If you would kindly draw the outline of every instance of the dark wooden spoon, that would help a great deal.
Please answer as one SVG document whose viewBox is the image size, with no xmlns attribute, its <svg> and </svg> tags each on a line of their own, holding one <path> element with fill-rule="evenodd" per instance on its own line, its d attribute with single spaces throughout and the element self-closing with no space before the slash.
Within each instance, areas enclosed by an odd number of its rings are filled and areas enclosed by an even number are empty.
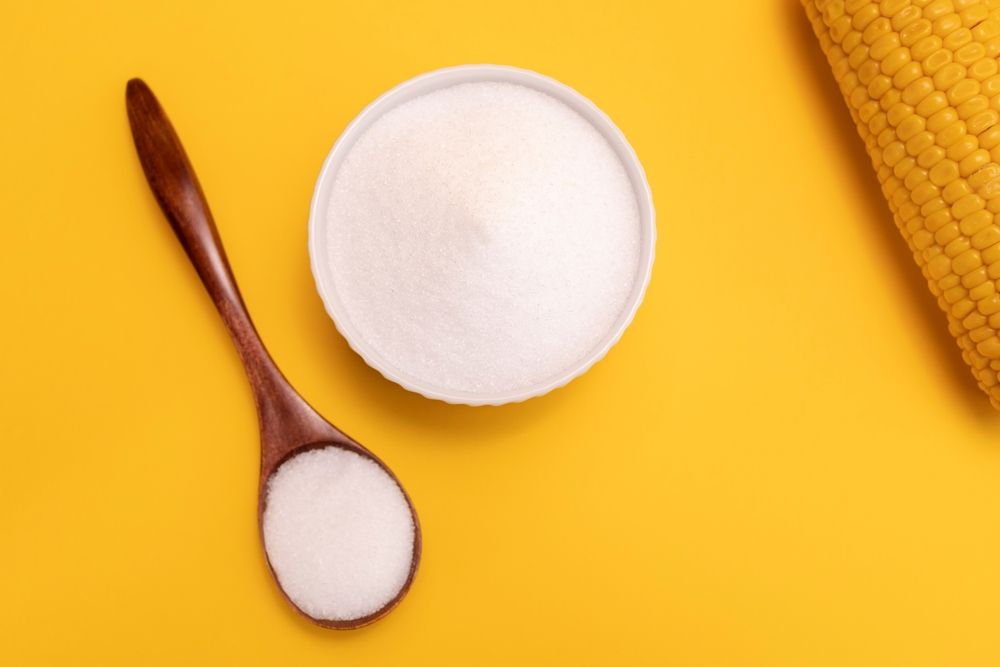
<svg viewBox="0 0 1000 667">
<path fill-rule="evenodd" d="M 390 469 L 371 452 L 329 423 L 301 398 L 284 377 L 270 356 L 255 329 L 236 284 L 203 192 L 179 139 L 161 106 L 148 86 L 140 78 L 128 81 L 126 92 L 127 111 L 136 149 L 147 180 L 157 200 L 225 322 L 245 366 L 256 403 L 261 437 L 261 462 L 258 495 L 258 521 L 263 542 L 262 519 L 266 504 L 267 481 L 280 464 L 303 451 L 331 446 L 339 447 L 369 458 L 380 466 L 399 484 Z M 421 534 L 416 512 L 404 490 L 415 528 L 411 565 L 406 581 L 396 596 L 380 609 L 364 617 L 341 621 L 314 618 L 299 609 L 282 589 L 283 595 L 300 613 L 321 626 L 336 629 L 353 629 L 369 624 L 385 615 L 398 604 L 410 587 L 420 559 Z M 278 581 L 269 560 L 267 564 Z"/>
</svg>

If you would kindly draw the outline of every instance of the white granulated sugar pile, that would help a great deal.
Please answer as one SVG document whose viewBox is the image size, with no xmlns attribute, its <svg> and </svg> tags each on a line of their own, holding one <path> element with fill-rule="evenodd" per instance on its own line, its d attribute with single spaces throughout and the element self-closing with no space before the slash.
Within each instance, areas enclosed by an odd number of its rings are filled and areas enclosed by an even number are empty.
<svg viewBox="0 0 1000 667">
<path fill-rule="evenodd" d="M 396 597 L 408 578 L 413 555 L 415 529 L 409 506 L 398 484 L 374 461 L 341 448 L 332 446 L 298 454 L 280 466 L 269 478 L 263 522 L 264 542 L 269 561 L 283 590 L 299 608 L 313 618 L 333 620 L 353 620 L 375 613 Z"/>
<path fill-rule="evenodd" d="M 358 333 L 390 364 L 402 372 L 441 389 L 480 393 L 509 392 L 539 385 L 575 365 L 607 336 L 624 310 L 637 273 L 641 230 L 636 199 L 625 169 L 609 144 L 587 120 L 555 98 L 520 85 L 490 82 L 462 84 L 425 94 L 386 112 L 361 135 L 336 173 L 328 210 L 328 253 L 333 285 Z"/>
</svg>

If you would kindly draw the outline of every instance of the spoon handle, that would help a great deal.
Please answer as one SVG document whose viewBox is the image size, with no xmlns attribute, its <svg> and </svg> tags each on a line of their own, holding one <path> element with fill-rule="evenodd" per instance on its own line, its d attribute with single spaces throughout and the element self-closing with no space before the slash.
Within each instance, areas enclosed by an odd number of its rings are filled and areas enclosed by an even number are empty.
<svg viewBox="0 0 1000 667">
<path fill-rule="evenodd" d="M 126 93 L 127 111 L 136 149 L 147 180 L 160 206 L 223 318 L 249 371 L 259 372 L 273 365 L 252 323 L 236 283 L 203 192 L 178 136 L 150 88 L 140 78 L 128 81 Z"/>
<path fill-rule="evenodd" d="M 136 149 L 147 180 L 156 198 L 227 326 L 243 361 L 255 396 L 265 449 L 265 458 L 280 453 L 284 441 L 304 437 L 328 437 L 334 429 L 297 394 L 280 372 L 261 341 L 249 315 L 233 275 L 206 200 L 182 145 L 167 116 L 149 87 L 141 79 L 132 79 L 127 83 L 126 96 L 127 111 Z"/>
</svg>

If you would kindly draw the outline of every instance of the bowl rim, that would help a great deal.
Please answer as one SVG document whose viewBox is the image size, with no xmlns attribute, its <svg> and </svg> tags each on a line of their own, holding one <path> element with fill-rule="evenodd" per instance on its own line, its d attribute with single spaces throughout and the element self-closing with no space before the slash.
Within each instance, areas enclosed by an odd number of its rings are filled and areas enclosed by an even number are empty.
<svg viewBox="0 0 1000 667">
<path fill-rule="evenodd" d="M 535 71 L 511 66 L 490 64 L 466 64 L 432 70 L 403 81 L 380 95 L 366 106 L 342 131 L 324 161 L 315 185 L 310 205 L 308 229 L 308 247 L 311 271 L 319 294 L 328 315 L 351 349 L 382 376 L 408 390 L 434 400 L 473 406 L 500 405 L 525 401 L 564 386 L 587 371 L 605 356 L 620 339 L 633 320 L 643 300 L 651 278 L 657 235 L 653 199 L 646 175 L 635 151 L 621 131 L 606 114 L 589 99 L 568 85 Z M 379 117 L 392 108 L 425 93 L 463 83 L 493 81 L 517 83 L 547 94 L 566 104 L 592 124 L 609 143 L 621 161 L 635 193 L 640 219 L 640 255 L 635 284 L 626 307 L 614 326 L 594 349 L 577 363 L 542 383 L 521 389 L 487 394 L 444 389 L 422 381 L 396 368 L 371 347 L 354 327 L 324 270 L 327 266 L 325 225 L 327 204 L 337 170 L 360 135 Z"/>
</svg>

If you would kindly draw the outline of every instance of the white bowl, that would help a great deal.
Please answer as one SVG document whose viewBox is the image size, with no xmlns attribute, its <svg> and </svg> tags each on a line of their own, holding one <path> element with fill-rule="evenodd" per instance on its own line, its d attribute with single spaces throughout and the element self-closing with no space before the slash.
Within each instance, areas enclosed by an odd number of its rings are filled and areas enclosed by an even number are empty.
<svg viewBox="0 0 1000 667">
<path fill-rule="evenodd" d="M 643 169 L 634 151 L 622 133 L 596 105 L 575 90 L 555 80 L 532 71 L 498 65 L 466 65 L 435 70 L 403 82 L 374 100 L 354 119 L 337 140 L 322 167 L 311 203 L 309 226 L 309 249 L 312 271 L 319 293 L 329 315 L 352 349 L 383 376 L 407 389 L 432 399 L 467 405 L 496 405 L 521 401 L 544 394 L 567 383 L 582 374 L 603 357 L 619 339 L 632 320 L 642 300 L 651 275 L 656 234 L 654 209 L 650 189 Z M 463 83 L 485 81 L 514 83 L 543 92 L 563 102 L 591 123 L 610 144 L 623 165 L 634 190 L 640 216 L 640 259 L 633 289 L 622 315 L 592 352 L 573 366 L 537 385 L 514 391 L 492 394 L 454 391 L 436 387 L 395 367 L 375 351 L 361 336 L 348 317 L 343 304 L 334 288 L 326 253 L 328 204 L 337 171 L 355 142 L 376 119 L 389 110 L 407 101 L 432 91 Z"/>
</svg>

